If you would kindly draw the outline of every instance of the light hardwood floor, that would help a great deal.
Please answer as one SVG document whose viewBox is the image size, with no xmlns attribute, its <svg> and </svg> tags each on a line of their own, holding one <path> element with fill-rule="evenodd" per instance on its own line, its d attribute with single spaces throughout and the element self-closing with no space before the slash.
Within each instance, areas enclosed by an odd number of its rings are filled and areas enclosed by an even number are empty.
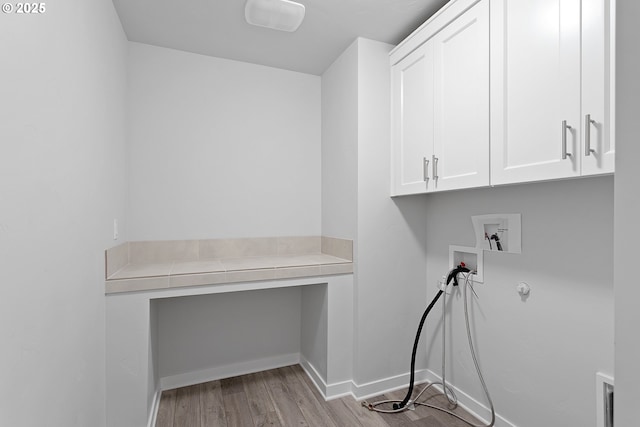
<svg viewBox="0 0 640 427">
<path fill-rule="evenodd" d="M 290 427 L 294 426 L 307 427 L 415 427 L 419 426 L 440 427 L 469 427 L 466 423 L 440 411 L 424 407 L 417 407 L 415 411 L 408 411 L 398 414 L 382 414 L 371 412 L 349 397 L 326 402 L 299 365 L 267 371 L 165 391 L 162 394 L 157 418 L 156 427 L 254 427 L 271 426 Z M 429 390 L 420 400 L 446 407 L 446 398 L 435 394 L 428 395 Z M 368 400 L 370 402 L 387 399 L 401 399 L 406 391 L 402 390 Z M 474 422 L 479 422 L 457 407 L 455 412 Z"/>
</svg>

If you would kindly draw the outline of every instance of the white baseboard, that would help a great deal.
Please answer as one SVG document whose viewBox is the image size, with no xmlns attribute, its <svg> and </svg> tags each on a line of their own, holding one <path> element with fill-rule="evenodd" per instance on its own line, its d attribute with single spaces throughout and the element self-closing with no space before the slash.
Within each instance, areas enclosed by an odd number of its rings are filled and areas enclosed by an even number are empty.
<svg viewBox="0 0 640 427">
<path fill-rule="evenodd" d="M 489 407 L 469 395 L 460 389 L 448 383 L 448 384 L 454 391 L 458 399 L 458 405 L 469 413 L 484 423 L 488 423 L 491 417 L 491 412 Z M 500 415 L 496 411 L 495 427 L 517 427 L 516 425 Z M 439 382 L 443 379 L 431 370 L 427 370 L 427 378 L 428 382 Z M 434 386 L 439 390 L 442 392 L 442 386 Z"/>
<path fill-rule="evenodd" d="M 327 384 L 322 377 L 322 376 L 312 364 L 308 360 L 301 356 L 300 365 L 312 381 L 325 400 L 331 400 L 352 394 L 352 386 L 353 384 L 351 380 L 331 384 Z"/>
<path fill-rule="evenodd" d="M 148 419 L 148 423 L 147 427 L 155 427 L 156 423 L 161 396 L 162 391 L 159 389 L 157 389 L 154 394 L 152 405 L 149 415 Z"/>
<path fill-rule="evenodd" d="M 324 398 L 327 399 L 327 387 L 326 383 L 322 378 L 322 377 L 311 363 L 307 359 L 302 356 L 300 361 L 300 365 Z"/>
<path fill-rule="evenodd" d="M 327 400 L 331 400 L 345 396 L 350 395 L 359 401 L 407 387 L 410 377 L 409 373 L 382 379 L 363 384 L 357 384 L 351 380 L 331 384 L 327 384 L 314 366 L 307 360 L 301 356 L 300 364 L 322 395 Z M 421 384 L 427 381 L 427 370 L 418 370 L 415 376 L 415 384 Z"/>
<path fill-rule="evenodd" d="M 205 382 L 218 380 L 282 367 L 300 363 L 300 353 L 288 354 L 227 365 L 201 370 L 184 373 L 160 378 L 160 390 L 166 390 L 188 386 Z"/>
<path fill-rule="evenodd" d="M 367 399 L 376 396 L 404 388 L 407 388 L 410 381 L 410 374 L 408 373 L 377 380 L 363 384 L 359 384 L 353 383 L 353 395 L 358 401 Z M 414 384 L 417 385 L 427 382 L 427 370 L 416 370 L 415 375 Z"/>
</svg>

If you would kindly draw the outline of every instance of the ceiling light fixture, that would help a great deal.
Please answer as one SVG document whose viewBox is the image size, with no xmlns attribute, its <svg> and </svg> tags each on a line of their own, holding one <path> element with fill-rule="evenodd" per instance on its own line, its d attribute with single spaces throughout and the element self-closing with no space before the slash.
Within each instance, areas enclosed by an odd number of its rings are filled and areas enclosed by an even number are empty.
<svg viewBox="0 0 640 427">
<path fill-rule="evenodd" d="M 283 31 L 293 32 L 297 30 L 301 23 L 305 15 L 305 5 L 288 0 L 247 0 L 245 7 L 245 18 L 248 24 L 265 27 Z"/>
</svg>

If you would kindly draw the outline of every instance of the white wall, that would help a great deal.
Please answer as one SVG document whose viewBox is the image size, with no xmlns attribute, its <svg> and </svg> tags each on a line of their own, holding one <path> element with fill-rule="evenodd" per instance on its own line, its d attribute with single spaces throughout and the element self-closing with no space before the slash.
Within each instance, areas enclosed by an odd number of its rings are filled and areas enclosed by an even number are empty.
<svg viewBox="0 0 640 427">
<path fill-rule="evenodd" d="M 284 288 L 259 291 L 252 291 L 157 300 L 155 304 L 158 317 L 158 373 L 160 378 L 196 371 L 203 371 L 258 361 L 264 359 L 300 353 L 301 311 L 301 288 Z"/>
<path fill-rule="evenodd" d="M 129 43 L 129 102 L 130 202 L 131 240 L 193 239 L 305 235 L 319 235 L 320 228 L 320 77 L 135 43 Z"/>
<path fill-rule="evenodd" d="M 328 284 L 318 284 L 320 285 L 304 286 L 301 290 L 301 304 L 300 311 L 305 314 L 300 319 L 301 323 L 300 328 L 300 351 L 303 363 L 307 362 L 313 366 L 313 367 L 327 383 L 329 383 L 328 372 L 328 325 L 329 321 L 328 316 Z M 343 347 L 351 348 L 353 343 L 348 343 L 351 344 Z M 347 366 L 349 373 L 351 365 Z M 340 330 L 346 330 L 342 326 Z M 340 299 L 344 302 L 344 297 Z"/>
<path fill-rule="evenodd" d="M 354 240 L 353 254 L 354 258 L 354 278 L 357 271 L 358 248 L 357 243 L 357 204 L 358 190 L 357 186 L 358 132 L 358 101 L 357 97 L 358 79 L 357 42 L 351 44 L 322 75 L 322 112 L 321 116 L 322 128 L 321 161 L 322 171 L 321 175 L 322 185 L 322 235 L 350 239 Z M 317 308 L 317 299 L 320 295 L 320 289 L 303 291 L 303 303 Z M 312 346 L 314 335 L 310 337 L 303 337 L 303 349 L 305 354 L 315 354 L 320 346 Z M 326 364 L 314 368 L 327 378 Z M 352 319 L 352 324 L 343 326 L 353 331 L 355 323 Z M 304 324 L 303 331 L 312 330 L 312 325 Z M 354 373 L 353 366 L 347 366 L 346 372 Z M 353 289 L 351 295 L 345 295 L 344 298 L 353 300 Z M 316 318 L 322 318 L 320 313 Z M 353 365 L 353 359 L 348 364 Z"/>
<path fill-rule="evenodd" d="M 426 206 L 425 199 L 420 197 L 390 198 L 390 81 L 389 52 L 393 46 L 364 39 L 358 39 L 358 252 L 356 278 L 357 333 L 355 368 L 355 381 L 362 384 L 408 373 L 410 366 L 410 355 L 417 323 L 425 306 L 426 236 L 425 214 Z M 425 367 L 424 359 L 418 357 L 417 369 Z"/>
<path fill-rule="evenodd" d="M 357 231 L 357 175 L 358 101 L 357 97 L 358 83 L 357 43 L 352 43 L 322 75 L 322 91 L 321 95 L 322 105 L 321 115 L 322 131 L 321 157 L 322 201 L 322 235 L 351 239 L 355 239 Z M 354 247 L 354 255 L 357 259 L 357 251 Z"/>
<path fill-rule="evenodd" d="M 320 77 L 135 43 L 129 43 L 129 72 L 130 240 L 147 240 L 319 235 L 321 230 L 320 157 Z M 252 292 L 164 301 L 158 306 L 159 376 L 164 377 L 222 369 L 226 366 L 300 352 L 300 290 L 295 288 L 266 292 Z"/>
<path fill-rule="evenodd" d="M 638 337 L 638 326 L 640 322 L 640 311 L 637 304 L 640 299 L 640 288 L 637 281 L 633 278 L 637 263 L 637 243 L 640 239 L 638 220 L 640 216 L 640 204 L 638 188 L 639 179 L 637 161 L 640 156 L 640 146 L 638 142 L 638 126 L 640 90 L 640 56 L 638 52 L 640 9 L 640 3 L 634 0 L 617 0 L 617 36 L 616 85 L 617 109 L 616 136 L 615 223 L 614 269 L 615 282 L 615 426 L 630 427 L 638 424 L 638 415 L 637 406 L 640 399 L 640 368 L 637 363 L 640 358 L 640 341 Z"/>
<path fill-rule="evenodd" d="M 475 285 L 480 300 L 474 299 L 471 310 L 474 336 L 481 366 L 498 413 L 520 427 L 548 426 L 553 427 L 574 426 L 595 427 L 595 372 L 613 374 L 613 177 L 598 177 L 584 179 L 452 192 L 428 196 L 427 223 L 428 295 L 436 295 L 438 279 L 448 271 L 448 248 L 450 244 L 476 246 L 471 216 L 494 213 L 522 213 L 522 254 L 484 252 L 484 283 Z M 452 334 L 448 334 L 447 380 L 475 398 L 486 403 L 469 354 L 464 324 L 463 301 L 459 291 L 450 300 Z M 440 376 L 441 370 L 440 304 L 427 324 L 429 367 Z M 522 280 L 531 286 L 531 296 L 523 302 L 515 289 Z"/>
<path fill-rule="evenodd" d="M 389 194 L 389 161 L 390 113 L 388 52 L 392 46 L 364 39 L 357 39 L 322 76 L 323 110 L 322 158 L 323 208 L 323 234 L 336 235 L 355 239 L 355 264 L 354 271 L 355 289 L 354 312 L 355 351 L 353 371 L 356 384 L 363 385 L 407 373 L 409 369 L 409 356 L 415 323 L 419 318 L 424 298 L 424 282 L 426 269 L 425 244 L 424 201 L 418 198 L 390 199 Z"/>
<path fill-rule="evenodd" d="M 71 1 L 46 3 L 46 12 L 41 15 L 2 14 L 0 28 L 0 54 L 2 58 L 0 96 L 0 333 L 1 339 L 0 363 L 0 426 L 105 426 L 105 375 L 104 250 L 112 245 L 112 220 L 124 220 L 126 191 L 125 140 L 126 40 L 111 1 Z"/>
</svg>

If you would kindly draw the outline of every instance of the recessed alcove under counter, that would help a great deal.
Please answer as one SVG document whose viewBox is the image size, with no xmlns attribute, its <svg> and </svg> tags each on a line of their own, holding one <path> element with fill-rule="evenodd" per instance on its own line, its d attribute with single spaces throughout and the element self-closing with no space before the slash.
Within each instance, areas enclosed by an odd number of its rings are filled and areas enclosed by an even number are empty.
<svg viewBox="0 0 640 427">
<path fill-rule="evenodd" d="M 162 390 L 300 363 L 325 396 L 330 397 L 344 394 L 350 386 L 353 339 L 353 243 L 349 240 L 320 236 L 289 237 L 140 242 L 128 242 L 107 250 L 105 278 L 107 345 L 107 424 L 140 426 L 152 423 Z"/>
</svg>

